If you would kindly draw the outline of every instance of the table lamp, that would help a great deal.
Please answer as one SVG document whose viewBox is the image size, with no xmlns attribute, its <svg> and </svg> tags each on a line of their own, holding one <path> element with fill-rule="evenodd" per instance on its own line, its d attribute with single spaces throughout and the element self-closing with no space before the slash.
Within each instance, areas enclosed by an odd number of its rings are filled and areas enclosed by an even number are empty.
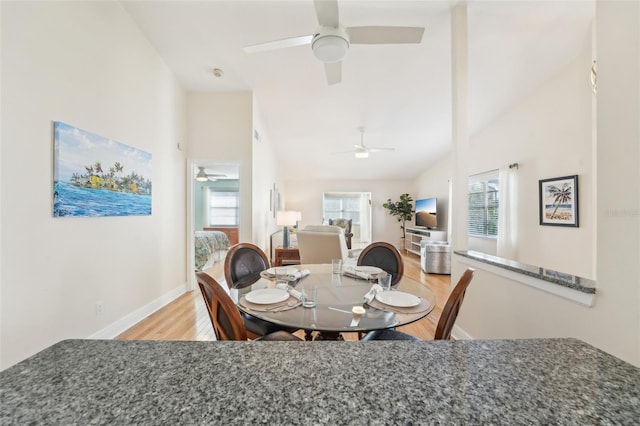
<svg viewBox="0 0 640 426">
<path fill-rule="evenodd" d="M 297 215 L 297 211 L 278 211 L 277 214 L 276 222 L 278 226 L 283 226 L 283 248 L 289 248 L 290 244 L 289 227 L 296 225 Z"/>
</svg>

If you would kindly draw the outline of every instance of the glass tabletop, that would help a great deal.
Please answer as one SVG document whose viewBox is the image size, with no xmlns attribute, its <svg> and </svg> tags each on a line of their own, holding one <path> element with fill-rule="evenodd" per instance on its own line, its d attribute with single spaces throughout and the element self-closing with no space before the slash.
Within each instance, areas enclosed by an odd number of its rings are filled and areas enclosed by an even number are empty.
<svg viewBox="0 0 640 426">
<path fill-rule="evenodd" d="M 355 306 L 363 306 L 364 296 L 371 288 L 375 281 L 341 275 L 337 277 L 332 274 L 330 265 L 296 265 L 295 270 L 309 270 L 309 275 L 296 282 L 290 283 L 293 289 L 300 292 L 303 287 L 317 286 L 317 303 L 314 308 L 296 307 L 292 309 L 269 311 L 252 309 L 243 296 L 255 290 L 276 287 L 275 279 L 264 276 L 255 276 L 241 283 L 236 283 L 230 293 L 240 310 L 253 316 L 285 327 L 334 333 L 347 332 L 363 332 L 400 326 L 419 320 L 429 314 L 435 306 L 435 295 L 423 285 L 405 276 L 394 291 L 409 293 L 419 297 L 421 305 L 413 309 L 387 305 L 376 300 L 368 307 L 356 325 L 353 321 L 354 316 L 351 309 Z"/>
</svg>

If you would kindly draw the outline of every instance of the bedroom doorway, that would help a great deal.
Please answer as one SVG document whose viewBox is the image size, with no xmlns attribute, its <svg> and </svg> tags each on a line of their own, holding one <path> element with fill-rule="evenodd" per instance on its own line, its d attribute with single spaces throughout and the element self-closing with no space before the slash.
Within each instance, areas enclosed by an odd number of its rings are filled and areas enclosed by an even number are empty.
<svg viewBox="0 0 640 426">
<path fill-rule="evenodd" d="M 240 168 L 238 163 L 199 160 L 190 162 L 188 169 L 188 196 L 189 216 L 188 267 L 189 271 L 204 270 L 223 260 L 228 247 L 239 242 L 241 218 L 240 187 Z M 189 273 L 188 282 L 189 289 L 195 289 L 195 281 L 193 273 Z"/>
</svg>

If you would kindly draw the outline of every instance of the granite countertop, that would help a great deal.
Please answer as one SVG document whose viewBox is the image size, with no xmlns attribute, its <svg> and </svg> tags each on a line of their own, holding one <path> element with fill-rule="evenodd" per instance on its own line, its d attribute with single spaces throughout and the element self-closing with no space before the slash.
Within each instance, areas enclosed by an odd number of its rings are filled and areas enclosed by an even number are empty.
<svg viewBox="0 0 640 426">
<path fill-rule="evenodd" d="M 484 263 L 515 272 L 562 286 L 585 293 L 592 294 L 596 294 L 596 282 L 593 280 L 549 269 L 531 265 L 478 252 L 469 250 L 454 251 L 454 253 L 461 256 Z"/>
<path fill-rule="evenodd" d="M 75 340 L 63 341 L 0 373 L 0 424 L 82 424 L 452 424 L 636 424 L 640 418 L 640 369 L 576 339 L 541 339 L 408 342 L 214 342 Z"/>
</svg>

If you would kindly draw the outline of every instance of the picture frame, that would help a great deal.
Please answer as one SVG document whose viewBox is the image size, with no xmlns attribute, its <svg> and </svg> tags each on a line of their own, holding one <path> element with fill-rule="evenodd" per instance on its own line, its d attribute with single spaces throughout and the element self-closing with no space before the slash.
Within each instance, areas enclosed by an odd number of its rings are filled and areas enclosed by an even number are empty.
<svg viewBox="0 0 640 426">
<path fill-rule="evenodd" d="M 136 216 L 148 216 L 152 214 L 152 154 L 134 147 L 62 122 L 53 121 L 53 141 L 54 145 L 53 160 L 53 218 L 67 217 Z"/>
<path fill-rule="evenodd" d="M 539 217 L 540 225 L 551 226 L 579 227 L 579 208 L 578 175 L 565 176 L 539 180 Z"/>
</svg>

